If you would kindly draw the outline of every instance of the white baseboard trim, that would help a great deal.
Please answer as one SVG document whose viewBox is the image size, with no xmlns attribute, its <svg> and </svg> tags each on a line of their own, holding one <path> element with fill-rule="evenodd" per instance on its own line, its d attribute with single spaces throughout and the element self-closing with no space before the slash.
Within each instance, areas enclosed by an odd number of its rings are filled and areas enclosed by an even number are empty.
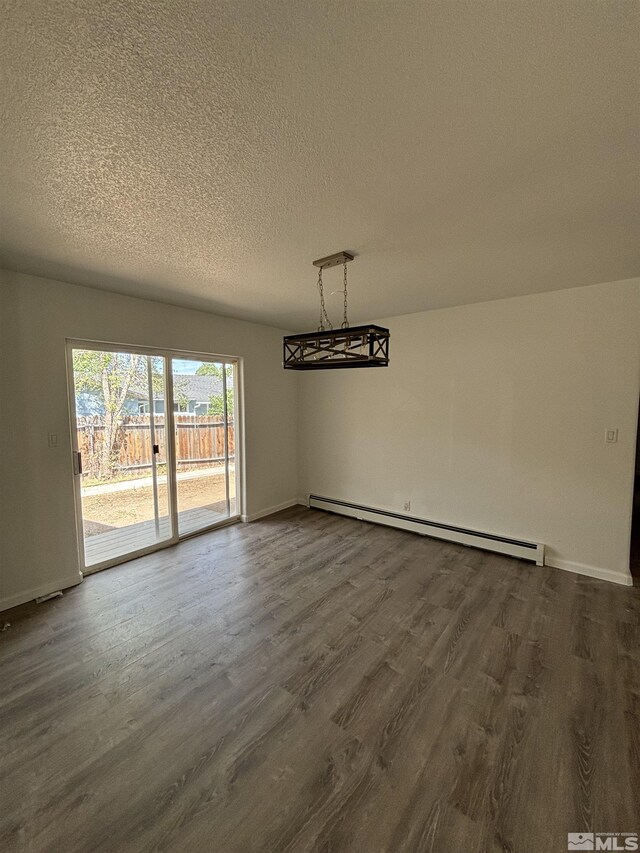
<svg viewBox="0 0 640 853">
<path fill-rule="evenodd" d="M 573 573 L 596 579 L 627 586 L 633 586 L 634 581 L 629 571 L 613 570 L 553 557 L 548 550 L 544 554 L 544 562 L 539 563 Z M 338 511 L 342 514 L 358 517 L 380 523 L 375 517 L 376 511 L 371 512 L 372 517 L 368 519 L 362 508 L 352 512 L 338 507 L 332 511 Z M 311 495 L 299 496 L 298 503 L 308 507 L 310 503 Z M 401 529 L 412 529 L 411 524 L 407 524 Z M 403 526 L 395 522 L 390 526 L 398 527 Z M 314 501 L 322 501 L 323 499 L 314 497 Z M 474 542 L 469 543 L 473 546 Z M 418 530 L 414 532 L 422 532 Z"/>
<path fill-rule="evenodd" d="M 79 584 L 83 579 L 82 574 L 79 572 L 74 575 L 71 575 L 61 579 L 49 581 L 47 584 L 0 599 L 0 611 L 3 611 L 59 590 L 64 590 Z"/>
<path fill-rule="evenodd" d="M 335 513 L 371 523 L 380 524 L 412 532 L 417 534 L 533 561 L 540 566 L 544 565 L 544 544 L 509 537 L 502 534 L 469 529 L 439 521 L 429 520 L 413 515 L 406 515 L 387 509 L 352 503 L 344 500 L 311 494 L 309 498 L 309 507 Z"/>
<path fill-rule="evenodd" d="M 252 522 L 296 505 L 299 503 L 298 498 L 293 498 L 279 504 L 248 515 L 243 514 L 241 517 L 242 522 L 247 523 Z"/>
<path fill-rule="evenodd" d="M 546 565 L 566 571 L 601 580 L 628 586 L 633 586 L 633 578 L 629 572 L 619 571 L 583 564 L 559 558 L 547 557 L 546 561 Z"/>
</svg>

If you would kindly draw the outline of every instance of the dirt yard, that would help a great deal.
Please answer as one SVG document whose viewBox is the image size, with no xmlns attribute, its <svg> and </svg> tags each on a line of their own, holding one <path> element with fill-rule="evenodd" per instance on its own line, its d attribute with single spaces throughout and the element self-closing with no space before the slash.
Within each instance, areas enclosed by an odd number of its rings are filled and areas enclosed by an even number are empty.
<svg viewBox="0 0 640 853">
<path fill-rule="evenodd" d="M 153 519 L 153 491 L 151 485 L 110 493 L 84 496 L 82 500 L 85 525 L 85 534 L 89 536 L 96 535 L 110 529 Z M 226 501 L 224 478 L 223 472 L 206 477 L 178 481 L 178 512 L 185 510 L 222 503 Z M 158 491 L 160 515 L 168 514 L 167 484 L 159 484 Z M 230 492 L 232 500 L 235 494 L 235 474 L 230 474 Z M 222 507 L 214 507 L 222 511 Z"/>
</svg>

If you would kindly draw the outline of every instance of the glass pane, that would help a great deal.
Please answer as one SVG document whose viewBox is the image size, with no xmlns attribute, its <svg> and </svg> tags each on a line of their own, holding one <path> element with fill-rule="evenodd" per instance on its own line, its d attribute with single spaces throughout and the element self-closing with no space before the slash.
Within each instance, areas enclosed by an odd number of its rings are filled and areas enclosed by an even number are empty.
<svg viewBox="0 0 640 853">
<path fill-rule="evenodd" d="M 225 380 L 223 373 L 225 366 L 224 362 L 181 358 L 172 358 L 177 481 L 178 530 L 181 536 L 212 525 L 229 517 L 226 473 L 224 407 L 223 391 Z"/>
<path fill-rule="evenodd" d="M 151 462 L 152 490 L 155 484 L 154 499 L 157 503 L 157 526 L 159 539 L 171 538 L 170 501 L 167 470 L 166 401 L 166 394 L 165 361 L 163 357 L 148 356 L 148 365 L 153 402 L 149 404 L 145 418 L 149 420 L 151 448 Z M 144 471 L 150 470 L 146 466 Z"/>
<path fill-rule="evenodd" d="M 227 399 L 228 441 L 229 465 L 229 491 L 230 515 L 235 515 L 239 512 L 238 508 L 236 490 L 236 459 L 235 440 L 236 430 L 235 407 L 235 388 L 236 384 L 235 379 L 235 365 L 227 365 L 226 371 Z"/>
<path fill-rule="evenodd" d="M 166 477 L 166 446 L 164 420 L 165 378 L 163 358 L 127 352 L 75 349 L 72 354 L 76 410 L 77 444 L 82 460 L 81 498 L 86 567 L 118 558 L 171 538 L 171 525 Z"/>
</svg>

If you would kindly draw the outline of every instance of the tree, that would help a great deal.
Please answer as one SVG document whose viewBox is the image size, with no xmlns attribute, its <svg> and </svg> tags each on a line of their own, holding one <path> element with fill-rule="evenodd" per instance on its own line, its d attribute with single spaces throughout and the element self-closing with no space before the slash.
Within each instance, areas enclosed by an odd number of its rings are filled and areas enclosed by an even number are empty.
<svg viewBox="0 0 640 853">
<path fill-rule="evenodd" d="M 176 373 L 173 378 L 173 391 L 174 403 L 178 404 L 178 412 L 185 412 L 188 410 L 189 398 L 187 391 L 188 386 L 184 377 Z"/>
<path fill-rule="evenodd" d="M 222 364 L 208 362 L 200 365 L 196 371 L 196 375 L 213 375 L 222 380 Z M 226 373 L 227 379 L 233 379 L 233 365 L 229 364 L 226 367 Z"/>
<path fill-rule="evenodd" d="M 147 358 L 151 359 L 152 382 L 156 391 L 162 387 L 161 359 L 130 353 L 123 353 L 89 350 L 74 350 L 73 357 L 74 376 L 76 392 L 90 392 L 99 396 L 104 408 L 104 439 L 100 449 L 98 463 L 98 477 L 106 479 L 112 475 L 117 461 L 116 444 L 118 430 L 128 395 L 135 390 L 144 393 L 148 390 L 148 365 Z"/>
<path fill-rule="evenodd" d="M 234 370 L 233 365 L 227 364 L 225 368 L 227 383 L 227 411 L 229 419 L 233 417 L 234 396 L 233 387 L 229 387 L 229 382 L 233 380 L 233 374 Z M 208 362 L 200 365 L 196 371 L 196 375 L 212 375 L 222 380 L 223 376 L 222 370 L 224 366 L 220 363 L 214 363 Z M 209 403 L 208 414 L 224 416 L 223 396 L 222 392 L 209 397 Z"/>
<path fill-rule="evenodd" d="M 223 397 L 222 393 L 210 396 L 209 401 L 208 414 L 223 416 L 224 414 Z M 233 419 L 234 403 L 234 395 L 233 388 L 227 388 L 227 415 L 228 419 Z"/>
</svg>

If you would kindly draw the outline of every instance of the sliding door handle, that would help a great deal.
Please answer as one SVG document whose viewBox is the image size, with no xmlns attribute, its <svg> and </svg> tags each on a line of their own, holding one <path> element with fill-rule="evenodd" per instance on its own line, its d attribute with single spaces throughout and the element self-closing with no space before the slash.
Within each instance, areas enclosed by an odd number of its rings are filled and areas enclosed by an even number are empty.
<svg viewBox="0 0 640 853">
<path fill-rule="evenodd" d="M 80 451 L 74 451 L 74 474 L 78 475 L 82 475 L 83 471 L 82 466 L 82 455 Z"/>
<path fill-rule="evenodd" d="M 153 447 L 153 454 L 159 454 L 160 450 L 159 449 L 159 444 L 153 444 L 152 449 Z"/>
</svg>

